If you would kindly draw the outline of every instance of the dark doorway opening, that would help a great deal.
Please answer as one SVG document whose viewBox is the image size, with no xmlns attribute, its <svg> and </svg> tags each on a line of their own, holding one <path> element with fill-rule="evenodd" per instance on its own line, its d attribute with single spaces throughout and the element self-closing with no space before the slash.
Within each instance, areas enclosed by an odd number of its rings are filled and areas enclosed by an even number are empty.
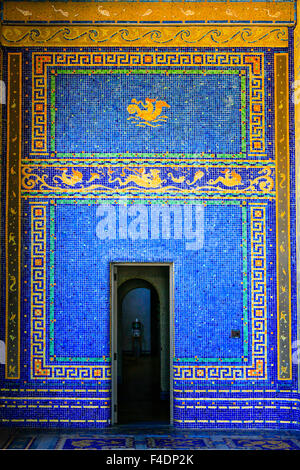
<svg viewBox="0 0 300 470">
<path fill-rule="evenodd" d="M 118 361 L 117 388 L 118 404 L 117 423 L 124 424 L 142 422 L 170 423 L 170 411 L 169 392 L 164 385 L 163 375 L 165 375 L 168 367 L 166 356 L 169 352 L 169 348 L 164 344 L 162 339 L 169 336 L 169 327 L 167 319 L 162 317 L 162 302 L 166 302 L 166 298 L 161 302 L 158 292 L 152 283 L 144 279 L 132 278 L 120 284 L 118 291 L 118 346 Z M 141 325 L 141 334 L 138 338 L 134 337 L 134 324 L 137 320 Z M 168 292 L 164 295 L 168 296 Z"/>
</svg>

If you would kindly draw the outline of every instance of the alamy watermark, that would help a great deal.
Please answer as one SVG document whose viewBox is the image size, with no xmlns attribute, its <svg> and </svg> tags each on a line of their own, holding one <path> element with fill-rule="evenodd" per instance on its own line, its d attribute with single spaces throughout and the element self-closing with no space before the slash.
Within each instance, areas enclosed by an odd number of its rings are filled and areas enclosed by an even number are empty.
<svg viewBox="0 0 300 470">
<path fill-rule="evenodd" d="M 187 250 L 198 250 L 202 248 L 204 244 L 204 206 L 191 204 L 187 205 L 170 205 L 154 204 L 150 205 L 142 204 L 128 204 L 125 199 L 123 204 L 114 205 L 108 204 L 99 205 L 97 209 L 96 216 L 100 218 L 97 223 L 96 230 L 97 237 L 102 240 L 129 240 L 133 241 L 144 240 L 183 240 Z"/>
</svg>

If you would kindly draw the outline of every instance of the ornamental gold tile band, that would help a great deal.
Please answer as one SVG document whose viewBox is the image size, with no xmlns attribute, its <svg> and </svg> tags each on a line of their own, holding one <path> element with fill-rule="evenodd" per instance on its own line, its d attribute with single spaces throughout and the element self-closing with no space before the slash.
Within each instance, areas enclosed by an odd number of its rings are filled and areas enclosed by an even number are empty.
<svg viewBox="0 0 300 470">
<path fill-rule="evenodd" d="M 283 380 L 287 380 L 291 379 L 291 311 L 290 250 L 290 234 L 289 223 L 290 225 L 289 190 L 290 179 L 289 172 L 289 105 L 288 101 L 289 97 L 288 88 L 288 54 L 275 54 L 275 147 L 277 174 L 277 209 L 276 213 L 277 221 L 277 295 L 278 321 L 278 379 Z"/>
<path fill-rule="evenodd" d="M 24 22 L 22 23 L 40 22 L 73 23 L 84 22 L 93 24 L 107 22 L 120 23 L 133 22 L 144 24 L 154 22 L 210 23 L 229 23 L 233 24 L 240 23 L 257 23 L 275 24 L 294 23 L 294 2 L 266 2 L 259 1 L 254 3 L 247 1 L 237 2 L 226 2 L 222 1 L 216 2 L 164 2 L 106 2 L 102 3 L 94 2 L 54 2 L 31 2 L 23 2 L 20 9 L 20 2 L 3 1 L 3 22 Z"/>
<path fill-rule="evenodd" d="M 21 71 L 22 63 L 21 53 L 12 53 L 8 55 L 8 72 L 9 76 L 8 87 L 8 96 L 7 139 L 8 143 L 7 150 L 7 178 L 6 201 L 6 313 L 6 379 L 18 379 L 20 372 L 20 299 L 20 252 L 21 248 L 20 243 L 20 170 L 21 148 L 21 83 L 22 75 Z"/>
<path fill-rule="evenodd" d="M 286 47 L 288 42 L 288 28 L 281 25 L 263 26 L 234 26 L 230 27 L 215 25 L 197 26 L 188 24 L 175 26 L 165 25 L 133 25 L 118 26 L 110 25 L 80 25 L 27 25 L 3 25 L 1 43 L 6 46 L 78 46 L 82 47 L 101 46 L 134 46 L 138 47 L 155 46 L 161 46 L 176 47 L 181 46 L 204 47 L 243 47 L 247 46 L 266 47 Z"/>
<path fill-rule="evenodd" d="M 6 46 L 113 46 L 160 46 L 238 47 L 249 46 L 272 47 L 282 47 L 287 45 L 288 37 L 288 27 L 295 24 L 294 2 L 268 2 L 268 9 L 265 2 L 255 2 L 255 7 L 248 1 L 226 3 L 222 2 L 182 2 L 178 4 L 173 2 L 116 2 L 105 2 L 105 5 L 100 5 L 96 2 L 76 2 L 76 9 L 73 2 L 38 2 L 22 2 L 22 9 L 19 2 L 3 2 L 3 21 L 1 35 L 1 43 Z"/>
</svg>

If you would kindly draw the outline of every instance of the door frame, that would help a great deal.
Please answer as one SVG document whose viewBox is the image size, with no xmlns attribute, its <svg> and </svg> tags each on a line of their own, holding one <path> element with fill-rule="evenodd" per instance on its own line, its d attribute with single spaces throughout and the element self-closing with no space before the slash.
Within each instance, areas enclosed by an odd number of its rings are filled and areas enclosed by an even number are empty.
<svg viewBox="0 0 300 470">
<path fill-rule="evenodd" d="M 110 284 L 111 288 L 110 305 L 110 351 L 112 366 L 112 378 L 111 413 L 111 425 L 117 424 L 118 412 L 118 391 L 117 375 L 118 355 L 118 343 L 117 339 L 118 327 L 118 298 L 117 275 L 118 267 L 124 266 L 129 267 L 144 266 L 155 267 L 169 267 L 169 340 L 170 344 L 169 371 L 170 415 L 170 425 L 173 425 L 173 368 L 174 346 L 174 262 L 163 262 L 159 263 L 153 262 L 110 262 Z"/>
</svg>

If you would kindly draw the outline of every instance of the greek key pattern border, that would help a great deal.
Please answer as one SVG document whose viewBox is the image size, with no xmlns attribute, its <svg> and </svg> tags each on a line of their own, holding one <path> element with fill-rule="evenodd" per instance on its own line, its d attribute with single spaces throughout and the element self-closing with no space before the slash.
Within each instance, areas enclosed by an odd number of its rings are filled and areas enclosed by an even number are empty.
<svg viewBox="0 0 300 470">
<path fill-rule="evenodd" d="M 266 276 L 266 206 L 262 204 L 259 205 L 249 204 L 250 223 L 251 227 L 251 315 L 252 337 L 252 363 L 249 365 L 217 365 L 211 366 L 195 365 L 183 366 L 174 364 L 174 380 L 194 381 L 211 380 L 267 380 L 267 299 Z"/>
<path fill-rule="evenodd" d="M 249 140 L 250 146 L 249 157 L 266 157 L 265 134 L 264 87 L 264 53 L 245 53 L 183 52 L 103 52 L 85 52 L 55 52 L 33 53 L 32 76 L 32 126 L 31 155 L 37 155 L 41 156 L 49 154 L 47 141 L 48 137 L 48 119 L 47 115 L 49 95 L 49 91 L 47 86 L 48 68 L 55 67 L 102 67 L 111 68 L 112 73 L 115 67 L 151 67 L 174 66 L 186 67 L 190 66 L 203 67 L 246 67 L 249 72 L 249 113 L 250 131 Z M 55 153 L 51 156 L 56 157 Z"/>
<path fill-rule="evenodd" d="M 220 365 L 216 366 L 180 365 L 174 364 L 174 380 L 242 380 L 267 379 L 267 310 L 266 287 L 266 208 L 264 204 L 256 205 L 249 204 L 248 214 L 250 218 L 251 232 L 251 310 L 252 345 L 251 355 L 252 359 L 251 365 L 236 366 Z M 47 218 L 48 202 L 44 203 L 31 203 L 31 353 L 31 378 L 36 379 L 108 380 L 111 378 L 111 365 L 59 365 L 47 364 L 46 357 L 46 321 L 47 295 L 46 276 Z M 246 310 L 242 321 L 249 322 Z M 244 337 L 244 341 L 248 342 L 248 337 Z M 50 302 L 53 302 L 53 298 L 49 298 Z M 247 357 L 243 357 L 246 363 Z"/>
<path fill-rule="evenodd" d="M 48 365 L 46 359 L 46 313 L 47 305 L 46 266 L 47 260 L 46 256 L 47 240 L 47 210 L 50 203 L 36 203 L 31 205 L 31 379 L 93 380 L 101 380 L 105 381 L 111 379 L 111 369 L 110 365 L 91 365 L 87 366 L 81 365 Z M 50 297 L 50 302 L 54 301 Z"/>
</svg>

